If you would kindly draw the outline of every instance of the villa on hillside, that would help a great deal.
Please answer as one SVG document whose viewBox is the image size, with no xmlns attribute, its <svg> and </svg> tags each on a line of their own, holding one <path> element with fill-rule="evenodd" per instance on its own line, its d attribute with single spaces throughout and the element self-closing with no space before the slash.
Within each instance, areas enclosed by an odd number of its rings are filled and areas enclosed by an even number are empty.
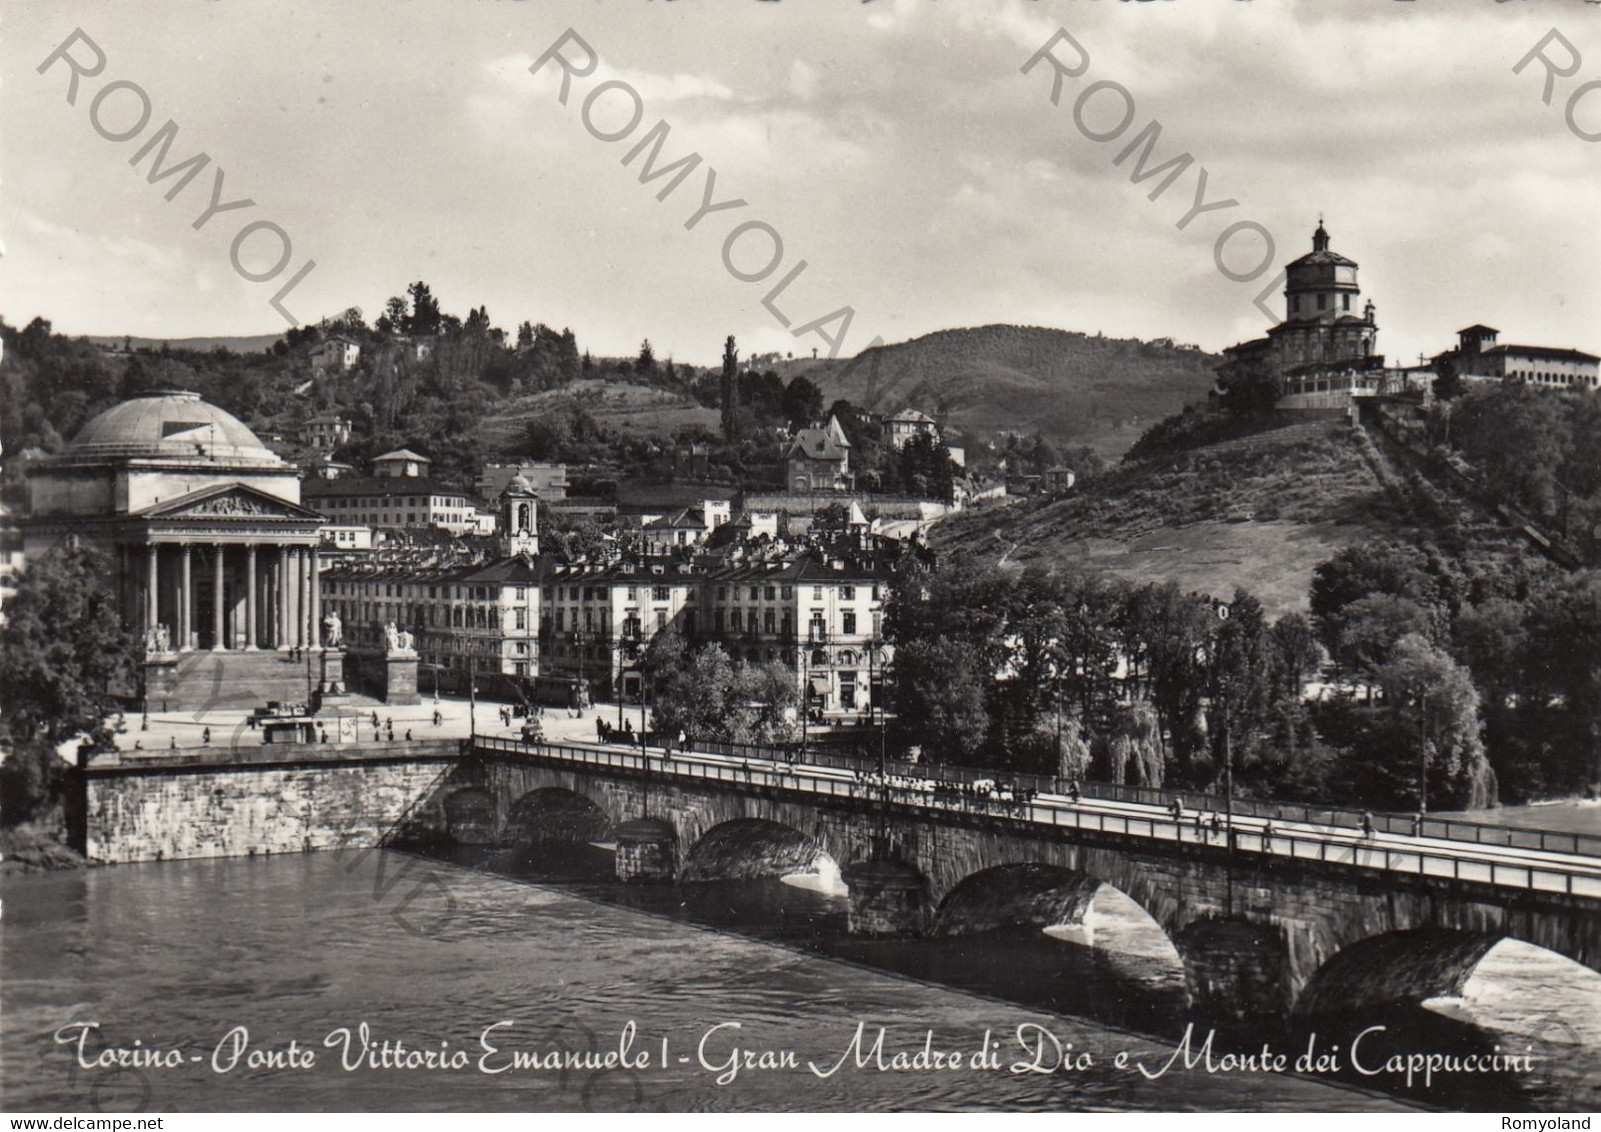
<svg viewBox="0 0 1601 1132">
<path fill-rule="evenodd" d="M 1465 380 L 1518 382 L 1541 388 L 1569 390 L 1601 388 L 1601 358 L 1575 349 L 1538 346 L 1497 344 L 1498 330 L 1480 323 L 1458 331 L 1458 346 L 1433 358 L 1436 370 L 1447 360 L 1454 365 L 1459 376 Z"/>
</svg>

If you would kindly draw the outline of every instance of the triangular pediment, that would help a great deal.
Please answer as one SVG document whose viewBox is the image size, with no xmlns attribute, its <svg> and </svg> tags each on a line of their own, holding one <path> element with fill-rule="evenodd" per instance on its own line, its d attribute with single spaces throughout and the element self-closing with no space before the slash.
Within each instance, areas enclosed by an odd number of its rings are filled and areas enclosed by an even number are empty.
<svg viewBox="0 0 1601 1132">
<path fill-rule="evenodd" d="M 311 510 L 244 484 L 226 484 L 203 489 L 152 506 L 139 514 L 139 518 L 168 520 L 179 519 L 198 519 L 322 521 L 323 516 Z"/>
</svg>

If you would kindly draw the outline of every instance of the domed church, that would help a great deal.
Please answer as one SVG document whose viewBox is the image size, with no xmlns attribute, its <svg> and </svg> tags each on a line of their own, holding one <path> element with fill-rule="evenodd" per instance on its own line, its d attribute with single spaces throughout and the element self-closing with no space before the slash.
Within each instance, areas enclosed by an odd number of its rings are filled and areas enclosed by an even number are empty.
<svg viewBox="0 0 1601 1132">
<path fill-rule="evenodd" d="M 70 535 L 105 549 L 113 560 L 124 619 L 145 641 L 147 696 L 172 708 L 187 707 L 194 697 L 176 686 L 186 671 L 208 677 L 206 693 L 213 702 L 235 683 L 242 689 L 274 673 L 239 660 L 230 665 L 184 663 L 191 654 L 276 652 L 319 645 L 321 618 L 316 553 L 324 517 L 300 504 L 299 470 L 270 451 L 241 421 L 190 392 L 161 391 L 118 404 L 89 421 L 61 454 L 40 462 L 29 474 L 30 516 L 23 524 L 25 554 L 30 560 Z M 257 687 L 271 696 L 273 680 Z"/>
</svg>

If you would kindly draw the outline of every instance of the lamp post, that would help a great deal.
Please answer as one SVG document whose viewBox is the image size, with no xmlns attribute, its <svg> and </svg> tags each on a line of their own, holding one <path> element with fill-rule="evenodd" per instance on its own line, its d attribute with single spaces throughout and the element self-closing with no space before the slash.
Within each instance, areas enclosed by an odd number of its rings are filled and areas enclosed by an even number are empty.
<svg viewBox="0 0 1601 1132">
<path fill-rule="evenodd" d="M 476 654 L 469 652 L 469 739 L 474 738 L 476 734 Z"/>
<path fill-rule="evenodd" d="M 1233 907 L 1232 862 L 1234 842 L 1234 834 L 1232 824 L 1232 755 L 1229 716 L 1229 674 L 1226 667 L 1220 674 L 1219 687 L 1222 719 L 1221 723 L 1224 763 L 1225 796 L 1226 878 L 1226 915 L 1232 915 Z M 1229 604 L 1220 602 L 1214 607 L 1219 622 L 1227 623 L 1230 615 Z"/>
<path fill-rule="evenodd" d="M 1418 806 L 1419 817 L 1427 813 L 1427 799 L 1426 795 L 1428 752 L 1427 725 L 1427 691 L 1419 694 L 1419 726 L 1420 736 L 1419 759 Z"/>
<path fill-rule="evenodd" d="M 574 629 L 572 639 L 578 654 L 578 676 L 577 705 L 581 710 L 586 700 L 585 692 L 584 669 L 585 651 L 588 640 L 588 634 L 582 629 Z"/>
</svg>

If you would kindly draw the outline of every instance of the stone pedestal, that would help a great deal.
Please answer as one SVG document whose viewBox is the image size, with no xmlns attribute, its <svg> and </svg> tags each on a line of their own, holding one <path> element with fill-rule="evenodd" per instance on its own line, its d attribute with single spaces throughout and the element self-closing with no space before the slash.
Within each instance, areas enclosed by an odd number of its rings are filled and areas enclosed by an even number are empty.
<svg viewBox="0 0 1601 1132">
<path fill-rule="evenodd" d="M 344 650 L 338 647 L 324 648 L 319 654 L 320 674 L 314 696 L 314 710 L 318 712 L 331 711 L 351 701 L 344 675 Z"/>
<path fill-rule="evenodd" d="M 843 870 L 842 877 L 849 889 L 848 929 L 853 935 L 916 937 L 925 931 L 925 905 L 923 880 L 915 867 L 897 860 L 878 856 L 852 863 Z"/>
<path fill-rule="evenodd" d="M 418 658 L 415 653 L 408 655 L 391 653 L 384 657 L 385 679 L 384 703 L 395 705 L 414 705 L 422 702 L 418 691 Z"/>
<path fill-rule="evenodd" d="M 676 834 L 671 824 L 663 820 L 644 818 L 625 823 L 617 829 L 616 876 L 622 882 L 671 882 L 674 878 L 676 866 Z"/>
</svg>

